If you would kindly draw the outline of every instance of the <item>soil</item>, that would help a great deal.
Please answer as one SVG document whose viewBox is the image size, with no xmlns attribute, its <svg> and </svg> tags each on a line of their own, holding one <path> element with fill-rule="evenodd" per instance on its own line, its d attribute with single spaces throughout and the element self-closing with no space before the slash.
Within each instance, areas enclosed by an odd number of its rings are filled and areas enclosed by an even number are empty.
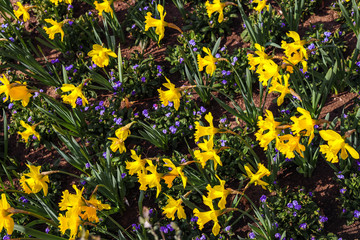
<svg viewBox="0 0 360 240">
<path fill-rule="evenodd" d="M 319 160 L 318 165 L 311 178 L 306 178 L 297 173 L 295 169 L 286 169 L 279 173 L 277 181 L 281 187 L 286 187 L 290 189 L 297 189 L 300 184 L 308 190 L 313 192 L 315 196 L 315 201 L 323 210 L 328 219 L 325 230 L 345 239 L 356 239 L 360 238 L 360 222 L 356 221 L 353 225 L 347 226 L 344 219 L 339 219 L 340 209 L 334 208 L 337 204 L 335 199 L 339 192 L 339 190 L 334 178 L 333 171 L 324 160 Z M 60 159 L 60 163 L 59 167 L 67 171 L 76 173 L 78 170 L 66 163 L 54 149 L 49 150 L 42 146 L 36 149 L 25 148 L 25 144 L 17 142 L 19 140 L 17 136 L 11 136 L 10 141 L 10 147 L 9 155 L 20 163 L 21 171 L 25 168 L 23 163 L 30 162 L 39 165 L 55 162 Z M 126 41 L 122 46 L 121 53 L 124 58 L 129 58 L 134 51 L 142 51 L 146 56 L 152 54 L 160 66 L 165 66 L 170 65 L 164 59 L 167 46 L 177 44 L 177 37 L 178 33 L 173 29 L 167 28 L 165 37 L 162 41 L 160 47 L 157 42 L 150 41 L 150 44 L 143 50 L 138 46 L 133 46 L 133 40 L 130 35 L 125 37 Z M 339 28 L 340 24 L 335 20 L 339 17 L 334 10 L 330 9 L 330 5 L 336 1 L 332 0 L 325 0 L 323 7 L 319 9 L 316 13 L 308 17 L 299 29 L 300 35 L 312 24 L 323 23 L 325 29 L 332 32 Z M 353 99 L 359 97 L 358 94 L 347 91 L 336 95 L 331 95 L 321 113 L 319 118 L 324 118 L 326 114 L 330 113 L 330 119 L 341 114 L 342 110 L 349 111 L 353 108 Z M 131 229 L 131 224 L 138 222 L 138 212 L 133 210 L 137 208 L 138 191 L 136 187 L 129 195 L 127 199 L 129 205 L 123 214 L 124 218 L 120 215 L 118 221 L 127 229 Z M 251 45 L 242 41 L 240 36 L 241 30 L 234 26 L 232 35 L 223 38 L 222 42 L 229 50 L 237 48 L 247 48 Z M 168 21 L 174 20 L 175 24 L 181 27 L 181 16 L 176 7 L 168 3 L 165 7 L 167 14 Z M 135 4 L 135 0 L 124 3 L 116 0 L 115 5 L 116 16 L 119 16 L 119 22 L 123 21 L 126 11 L 128 7 Z M 220 117 L 226 113 L 231 122 L 231 126 L 237 126 L 235 118 L 213 104 L 208 110 L 213 113 L 215 122 L 218 122 Z M 247 194 L 256 204 L 262 194 L 269 194 L 258 186 L 250 189 Z M 349 55 L 355 47 L 356 39 L 351 33 L 345 36 L 349 46 L 345 54 Z M 244 236 L 249 232 L 249 228 L 246 221 L 240 221 L 236 230 L 238 234 Z M 264 109 L 278 108 L 273 100 L 277 97 L 270 94 L 269 98 Z M 177 74 L 171 77 L 177 87 L 186 83 Z M 157 149 L 152 147 L 147 143 L 143 143 L 150 147 L 144 156 L 149 157 L 156 155 Z M 145 198 L 144 206 L 151 208 L 155 207 L 153 199 Z M 53 52 L 48 52 L 47 56 L 49 60 L 57 57 L 57 53 Z M 58 97 L 53 88 L 48 88 L 47 93 L 55 97 Z M 69 184 L 78 183 L 78 181 L 68 177 L 65 181 Z M 238 98 L 237 101 L 240 106 L 243 106 L 242 98 Z M 139 103 L 135 108 L 140 108 L 143 103 Z M 151 100 L 145 104 L 153 104 Z M 253 97 L 257 99 L 256 92 Z M 90 10 L 86 9 L 83 12 Z"/>
</svg>

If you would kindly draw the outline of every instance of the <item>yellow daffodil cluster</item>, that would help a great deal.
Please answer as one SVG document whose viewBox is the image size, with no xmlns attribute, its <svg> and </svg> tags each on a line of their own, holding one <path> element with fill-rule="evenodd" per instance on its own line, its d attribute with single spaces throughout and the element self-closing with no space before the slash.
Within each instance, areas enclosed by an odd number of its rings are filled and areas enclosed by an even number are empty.
<svg viewBox="0 0 360 240">
<path fill-rule="evenodd" d="M 322 122 L 322 120 L 313 119 L 308 111 L 298 106 L 297 111 L 303 115 L 298 117 L 294 116 L 289 119 L 294 123 L 290 125 L 283 125 L 279 122 L 275 121 L 272 112 L 267 110 L 264 119 L 260 116 L 257 124 L 259 129 L 255 134 L 257 141 L 259 141 L 259 145 L 266 150 L 271 142 L 275 139 L 275 146 L 286 158 L 291 159 L 295 157 L 295 151 L 302 157 L 304 157 L 303 153 L 305 150 L 305 145 L 301 144 L 302 137 L 308 137 L 307 146 L 311 143 L 315 135 L 314 131 L 317 124 Z M 339 159 L 337 154 L 341 151 L 340 155 L 342 159 L 348 158 L 348 151 L 354 159 L 359 159 L 359 154 L 355 149 L 345 142 L 347 136 L 343 137 L 334 131 L 332 130 L 320 130 L 319 133 L 322 138 L 329 143 L 326 145 L 320 145 L 320 152 L 324 154 L 327 161 L 334 163 L 338 163 Z M 281 131 L 288 128 L 291 130 L 290 134 L 281 135 Z"/>
<path fill-rule="evenodd" d="M 275 62 L 272 58 L 265 53 L 265 48 L 256 43 L 255 46 L 256 51 L 255 52 L 256 56 L 253 54 L 248 54 L 247 56 L 249 61 L 250 69 L 254 71 L 259 75 L 258 77 L 263 86 L 267 86 L 270 79 L 270 84 L 269 93 L 276 92 L 281 94 L 277 101 L 279 107 L 284 101 L 284 99 L 287 94 L 291 94 L 297 98 L 297 99 L 301 100 L 300 96 L 291 88 L 289 82 L 290 74 L 280 74 L 280 68 Z M 281 67 L 285 69 L 288 73 L 293 73 L 293 67 L 299 63 L 301 63 L 303 68 L 303 72 L 307 72 L 307 61 L 308 57 L 306 49 L 304 48 L 304 44 L 306 44 L 306 40 L 301 40 L 299 34 L 293 31 L 291 31 L 286 35 L 294 40 L 294 42 L 290 43 L 283 41 L 281 46 L 284 50 L 285 56 L 281 58 L 283 62 Z"/>
<path fill-rule="evenodd" d="M 320 131 L 319 132 L 320 136 L 326 141 L 329 143 L 326 145 L 320 145 L 320 152 L 324 154 L 326 158 L 326 160 L 332 163 L 338 163 L 339 161 L 338 154 L 340 150 L 340 157 L 344 160 L 349 157 L 348 156 L 348 151 L 354 159 L 359 159 L 359 153 L 352 147 L 347 143 L 345 143 L 346 136 L 343 137 L 339 134 L 332 130 L 322 130 Z"/>
<path fill-rule="evenodd" d="M 97 216 L 97 211 L 108 210 L 111 208 L 109 204 L 102 204 L 101 201 L 97 200 L 94 194 L 88 200 L 84 199 L 82 195 L 84 188 L 80 190 L 74 185 L 72 186 L 77 194 L 71 194 L 67 189 L 63 193 L 61 202 L 59 203 L 60 211 L 65 211 L 67 212 L 63 215 L 60 213 L 58 218 L 60 223 L 59 228 L 62 234 L 65 234 L 66 230 L 70 229 L 70 239 L 75 239 L 80 225 L 85 221 L 94 222 L 99 222 L 99 218 Z"/>
<path fill-rule="evenodd" d="M 283 154 L 290 159 L 295 157 L 294 150 L 301 156 L 303 156 L 302 151 L 305 151 L 305 146 L 300 143 L 301 136 L 309 136 L 308 144 L 310 144 L 314 136 L 314 132 L 317 121 L 312 118 L 309 112 L 302 108 L 298 107 L 297 111 L 302 114 L 300 117 L 294 117 L 289 118 L 293 121 L 293 125 L 281 125 L 281 123 L 274 120 L 274 117 L 271 111 L 267 110 L 266 113 L 266 118 L 264 119 L 260 116 L 257 123 L 259 130 L 255 134 L 256 138 L 260 145 L 266 151 L 268 146 L 274 139 L 275 141 L 275 147 Z M 285 128 L 290 128 L 293 134 L 280 135 L 282 129 L 287 129 Z"/>
<path fill-rule="evenodd" d="M 145 16 L 145 31 L 148 31 L 150 27 L 155 27 L 155 33 L 159 36 L 158 41 L 158 43 L 163 39 L 165 31 L 165 27 L 169 27 L 178 30 L 181 34 L 182 32 L 182 30 L 174 24 L 173 23 L 169 23 L 164 20 L 166 15 L 166 12 L 164 12 L 164 8 L 162 5 L 158 4 L 157 7 L 157 9 L 160 15 L 160 19 L 156 19 L 152 17 L 152 13 L 151 12 L 147 12 L 147 16 Z"/>
<path fill-rule="evenodd" d="M 156 187 L 157 189 L 157 193 L 156 197 L 158 197 L 161 190 L 161 186 L 160 181 L 163 179 L 169 188 L 171 188 L 173 184 L 173 180 L 177 177 L 180 177 L 182 180 L 184 188 L 186 187 L 187 182 L 187 178 L 183 171 L 184 166 L 177 166 L 169 159 L 164 158 L 163 161 L 164 162 L 163 166 L 171 170 L 167 173 L 161 173 L 157 172 L 157 165 L 154 165 L 152 161 L 148 159 L 141 159 L 141 155 L 138 156 L 134 150 L 131 150 L 131 158 L 136 161 L 131 162 L 127 161 L 126 164 L 126 168 L 129 172 L 130 175 L 137 175 L 140 185 L 139 189 L 146 191 L 149 186 L 149 188 Z"/>
<path fill-rule="evenodd" d="M 207 0 L 207 1 L 205 4 L 207 11 L 207 12 L 209 19 L 214 12 L 218 12 L 219 13 L 218 22 L 221 23 L 224 19 L 223 9 L 227 6 L 230 5 L 238 6 L 234 3 L 230 2 L 223 2 L 222 4 L 220 0 L 214 0 L 212 4 Z"/>
<path fill-rule="evenodd" d="M 27 164 L 27 166 L 30 170 L 30 173 L 26 173 L 21 177 L 20 182 L 21 185 L 26 194 L 35 193 L 37 193 L 43 190 L 44 196 L 47 196 L 48 190 L 48 183 L 50 183 L 49 176 L 43 173 L 40 173 L 41 166 L 36 166 Z"/>
<path fill-rule="evenodd" d="M 10 98 L 10 102 L 17 101 L 21 101 L 24 108 L 28 105 L 28 104 L 32 95 L 30 90 L 27 88 L 26 83 L 22 83 L 18 81 L 11 83 L 9 81 L 4 74 L 0 77 L 0 81 L 4 84 L 0 86 L 0 94 L 4 93 L 6 97 L 5 98 L 4 102 L 5 102 Z"/>
<path fill-rule="evenodd" d="M 203 49 L 202 50 L 208 55 L 203 58 L 202 58 L 200 54 L 197 55 L 197 60 L 199 68 L 199 71 L 203 71 L 204 67 L 206 67 L 206 73 L 212 76 L 214 73 L 216 69 L 216 65 L 215 65 L 218 59 L 213 57 L 211 52 L 209 48 L 203 47 Z"/>
<path fill-rule="evenodd" d="M 163 212 L 163 214 L 165 214 L 167 218 L 174 220 L 175 218 L 175 214 L 177 211 L 177 215 L 178 219 L 186 219 L 186 215 L 183 206 L 181 205 L 182 203 L 182 199 L 175 200 L 174 198 L 166 194 L 164 194 L 168 197 L 167 204 L 166 206 L 162 208 Z"/>
</svg>

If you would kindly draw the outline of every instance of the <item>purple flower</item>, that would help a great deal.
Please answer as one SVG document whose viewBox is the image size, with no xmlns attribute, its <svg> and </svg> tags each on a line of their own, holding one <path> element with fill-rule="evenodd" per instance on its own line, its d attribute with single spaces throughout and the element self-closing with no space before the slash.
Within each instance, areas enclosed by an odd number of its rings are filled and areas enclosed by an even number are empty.
<svg viewBox="0 0 360 240">
<path fill-rule="evenodd" d="M 254 232 L 250 232 L 248 236 L 250 239 L 255 239 L 256 236 Z"/>
<path fill-rule="evenodd" d="M 171 113 L 171 112 L 165 114 L 166 117 L 170 117 Z"/>
<path fill-rule="evenodd" d="M 287 204 L 288 209 L 289 208 L 293 208 L 293 204 L 291 202 Z"/>
<path fill-rule="evenodd" d="M 46 232 L 48 234 L 50 231 L 50 227 L 48 225 L 45 230 L 45 234 Z"/>
<path fill-rule="evenodd" d="M 53 59 L 55 60 L 51 60 L 51 64 L 54 64 L 59 62 L 59 59 Z"/>
<path fill-rule="evenodd" d="M 105 111 L 106 110 L 101 110 L 100 113 L 100 115 L 103 115 Z"/>
<path fill-rule="evenodd" d="M 324 34 L 327 38 L 331 36 L 331 32 L 326 31 L 325 33 L 324 31 Z"/>
<path fill-rule="evenodd" d="M 183 58 L 180 58 L 179 61 L 180 65 L 184 60 Z"/>
<path fill-rule="evenodd" d="M 146 82 L 146 78 L 145 77 L 141 77 L 141 80 L 143 83 Z"/>
<path fill-rule="evenodd" d="M 135 224 L 132 224 L 133 231 L 137 231 L 140 230 L 141 225 L 140 224 L 138 225 L 134 223 Z"/>
<path fill-rule="evenodd" d="M 359 218 L 360 216 L 360 212 L 357 210 L 355 210 L 354 213 L 353 213 L 355 218 Z"/>
<path fill-rule="evenodd" d="M 221 55 L 218 53 L 216 53 L 215 58 L 221 58 Z"/>
<path fill-rule="evenodd" d="M 300 224 L 299 228 L 304 230 L 305 229 L 307 228 L 307 224 L 305 223 L 301 223 L 303 224 Z"/>
<path fill-rule="evenodd" d="M 29 203 L 29 200 L 26 198 L 22 196 L 22 198 L 21 196 L 19 200 L 23 202 L 24 203 Z"/>
<path fill-rule="evenodd" d="M 121 176 L 122 179 L 126 177 L 127 174 L 126 173 L 122 173 Z"/>
<path fill-rule="evenodd" d="M 189 43 L 191 46 L 195 46 L 196 44 L 196 43 L 192 38 L 189 42 Z"/>
<path fill-rule="evenodd" d="M 347 190 L 344 188 L 342 188 L 341 190 L 340 188 L 340 193 L 342 194 L 346 194 L 345 193 Z"/>
<path fill-rule="evenodd" d="M 224 78 L 222 81 L 223 86 L 224 85 L 228 84 L 227 83 L 227 82 Z"/>
<path fill-rule="evenodd" d="M 179 127 L 180 126 L 180 122 L 178 121 L 176 121 L 175 124 L 175 126 Z"/>
<path fill-rule="evenodd" d="M 192 217 L 190 221 L 193 222 L 197 222 L 198 218 L 199 217 L 194 216 L 196 217 Z"/>
<path fill-rule="evenodd" d="M 193 48 L 193 50 L 195 53 L 198 49 L 197 48 Z"/>
<path fill-rule="evenodd" d="M 14 104 L 13 103 L 9 103 L 8 108 L 8 109 L 12 109 L 12 108 Z"/>
<path fill-rule="evenodd" d="M 166 131 L 168 130 L 164 129 L 161 131 L 165 134 L 168 132 Z"/>
<path fill-rule="evenodd" d="M 175 134 L 177 130 L 177 128 L 173 126 L 170 126 L 169 129 L 172 134 Z"/>
<path fill-rule="evenodd" d="M 223 147 L 225 147 L 225 142 L 226 144 L 227 140 L 220 140 L 222 148 Z"/>
<path fill-rule="evenodd" d="M 193 129 L 193 125 L 189 125 L 189 129 L 192 130 Z"/>
<path fill-rule="evenodd" d="M 264 195 L 263 194 L 260 198 L 260 201 L 264 203 L 265 202 L 266 202 L 267 197 Z"/>
<path fill-rule="evenodd" d="M 340 179 L 344 179 L 344 175 L 340 174 L 336 176 Z"/>
<path fill-rule="evenodd" d="M 312 50 L 316 48 L 314 43 L 311 43 L 308 47 L 309 50 Z"/>
<path fill-rule="evenodd" d="M 148 110 L 146 109 L 145 108 L 142 112 L 142 114 L 145 116 L 143 117 L 150 118 L 149 113 L 148 115 Z"/>
<path fill-rule="evenodd" d="M 320 216 L 319 219 L 320 222 L 323 223 L 329 220 L 328 219 L 326 216 Z"/>
<path fill-rule="evenodd" d="M 84 180 L 80 181 L 80 183 L 81 185 L 85 185 L 87 183 L 85 182 L 87 181 Z"/>
<path fill-rule="evenodd" d="M 9 39 L 12 43 L 13 42 L 16 40 L 12 37 L 9 37 Z"/>
<path fill-rule="evenodd" d="M 6 234 L 3 238 L 3 240 L 10 240 L 11 239 L 10 235 Z"/>
<path fill-rule="evenodd" d="M 90 167 L 90 163 L 86 163 L 85 166 L 86 169 L 89 169 Z"/>
<path fill-rule="evenodd" d="M 280 233 L 276 233 L 275 236 L 275 238 L 280 238 L 281 236 L 281 234 Z"/>
<path fill-rule="evenodd" d="M 281 23 L 281 28 L 285 27 L 287 25 L 285 23 Z"/>
<path fill-rule="evenodd" d="M 201 105 L 200 110 L 203 114 L 204 113 L 206 112 L 206 109 L 202 106 Z"/>
<path fill-rule="evenodd" d="M 135 64 L 133 67 L 134 71 L 135 70 L 140 66 L 137 64 Z"/>
</svg>

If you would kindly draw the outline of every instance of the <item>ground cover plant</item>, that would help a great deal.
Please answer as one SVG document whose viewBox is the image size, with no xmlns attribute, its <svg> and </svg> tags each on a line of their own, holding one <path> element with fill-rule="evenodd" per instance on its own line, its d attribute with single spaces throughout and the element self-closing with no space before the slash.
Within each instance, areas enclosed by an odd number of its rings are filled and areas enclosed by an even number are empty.
<svg viewBox="0 0 360 240">
<path fill-rule="evenodd" d="M 283 0 L 275 1 L 203 0 L 144 1 L 36 0 L 20 1 L 0 0 L 0 87 L 3 128 L 0 142 L 1 170 L 0 234 L 3 239 L 282 239 L 356 239 L 360 236 L 357 230 L 360 216 L 359 135 L 360 3 L 354 0 Z"/>
</svg>

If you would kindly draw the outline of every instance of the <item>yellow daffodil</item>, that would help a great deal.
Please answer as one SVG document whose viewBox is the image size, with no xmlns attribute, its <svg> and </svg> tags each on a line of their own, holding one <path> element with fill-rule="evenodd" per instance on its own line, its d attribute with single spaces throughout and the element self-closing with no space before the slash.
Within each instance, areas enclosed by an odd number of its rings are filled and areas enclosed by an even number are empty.
<svg viewBox="0 0 360 240">
<path fill-rule="evenodd" d="M 207 161 L 209 160 L 213 160 L 214 162 L 214 169 L 216 170 L 218 163 L 221 167 L 222 165 L 222 163 L 219 156 L 217 154 L 217 149 L 214 149 L 213 136 L 211 136 L 209 140 L 204 139 L 204 143 L 200 143 L 198 144 L 199 148 L 204 152 L 202 152 L 199 150 L 195 150 L 194 153 L 195 158 L 200 162 L 203 168 L 205 167 Z"/>
<path fill-rule="evenodd" d="M 178 166 L 178 167 L 169 159 L 164 158 L 163 161 L 165 162 L 164 167 L 171 169 L 169 173 L 165 174 L 162 178 L 166 181 L 164 182 L 168 185 L 168 189 L 172 187 L 172 183 L 175 178 L 179 176 L 181 177 L 183 183 L 183 187 L 185 188 L 187 183 L 187 178 L 184 174 L 183 170 L 184 166 Z"/>
<path fill-rule="evenodd" d="M 294 31 L 291 31 L 286 35 L 291 38 L 295 41 L 291 43 L 284 42 L 283 40 L 281 46 L 284 50 L 286 57 L 283 57 L 286 66 L 286 70 L 292 73 L 293 69 L 292 65 L 295 65 L 301 62 L 303 66 L 303 72 L 307 72 L 307 62 L 304 60 L 308 59 L 308 57 L 306 49 L 304 48 L 304 44 L 306 44 L 306 40 L 301 40 L 299 34 Z"/>
<path fill-rule="evenodd" d="M 82 222 L 78 215 L 75 213 L 77 212 L 67 211 L 64 216 L 60 213 L 58 218 L 59 222 L 59 228 L 61 233 L 64 234 L 65 234 L 66 230 L 69 229 L 70 229 L 70 235 L 69 240 L 74 240 L 77 235 L 78 229 L 80 225 Z"/>
<path fill-rule="evenodd" d="M 306 110 L 302 108 L 298 107 L 297 110 L 298 112 L 302 114 L 302 116 L 298 117 L 294 117 L 296 116 L 289 118 L 294 122 L 291 126 L 291 130 L 295 133 L 293 134 L 299 134 L 305 130 L 306 132 L 302 135 L 306 136 L 309 136 L 309 140 L 308 145 L 309 145 L 314 137 L 314 128 L 317 122 L 317 120 L 312 119 L 312 118 L 309 112 Z"/>
<path fill-rule="evenodd" d="M 256 71 L 257 74 L 259 74 L 259 80 L 262 84 L 263 86 L 267 86 L 268 82 L 268 80 L 272 78 L 272 80 L 276 79 L 280 77 L 279 71 L 279 67 L 273 60 L 270 59 L 266 60 L 265 60 L 261 66 L 260 64 Z"/>
<path fill-rule="evenodd" d="M 268 11 L 269 9 L 269 5 L 266 5 L 266 0 L 253 0 L 252 3 L 257 3 L 257 5 L 258 6 L 254 7 L 254 10 L 258 11 L 256 12 L 261 12 L 263 9 L 264 8 L 266 7 Z"/>
<path fill-rule="evenodd" d="M 224 17 L 223 10 L 226 6 L 231 5 L 237 6 L 235 4 L 231 2 L 227 2 L 221 3 L 220 0 L 214 0 L 213 3 L 214 4 L 210 4 L 209 0 L 207 0 L 207 2 L 205 4 L 207 11 L 207 12 L 209 19 L 214 12 L 218 12 L 219 13 L 218 22 L 220 23 L 223 21 Z"/>
<path fill-rule="evenodd" d="M 62 91 L 65 92 L 72 92 L 68 95 L 62 95 L 63 102 L 71 105 L 73 107 L 71 108 L 76 108 L 76 103 L 79 97 L 82 101 L 82 106 L 86 106 L 84 105 L 88 104 L 88 101 L 82 92 L 82 89 L 84 85 L 82 82 L 80 85 L 76 87 L 72 84 L 63 84 L 61 88 Z"/>
<path fill-rule="evenodd" d="M 102 3 L 98 3 L 98 1 L 96 1 L 94 2 L 95 8 L 98 12 L 99 10 L 99 15 L 102 16 L 103 11 L 108 12 L 106 13 L 111 13 L 112 18 L 113 16 L 113 11 L 111 7 L 112 1 L 104 0 L 103 1 Z"/>
<path fill-rule="evenodd" d="M 270 174 L 270 171 L 262 164 L 260 163 L 256 166 L 258 167 L 258 171 L 255 173 L 254 173 L 250 170 L 252 169 L 250 165 L 245 165 L 244 167 L 247 174 L 250 179 L 249 185 L 250 184 L 254 183 L 255 187 L 257 185 L 261 185 L 264 190 L 269 183 L 267 183 L 261 180 L 262 177 L 271 175 Z"/>
<path fill-rule="evenodd" d="M 291 159 L 295 157 L 294 151 L 298 152 L 302 158 L 304 156 L 302 152 L 305 151 L 305 146 L 300 143 L 300 135 L 295 135 L 295 136 L 288 134 L 284 135 L 279 137 L 279 141 L 276 147 L 281 153 L 285 155 L 286 158 Z"/>
<path fill-rule="evenodd" d="M 206 188 L 208 192 L 208 198 L 213 200 L 214 199 L 221 198 L 219 202 L 218 201 L 218 206 L 220 209 L 221 210 L 225 208 L 226 203 L 226 199 L 230 192 L 229 190 L 225 189 L 225 183 L 227 183 L 223 180 L 222 180 L 216 175 L 220 182 L 220 185 L 217 185 L 213 187 L 212 188 L 210 184 L 208 184 Z"/>
<path fill-rule="evenodd" d="M 0 94 L 5 93 L 6 97 L 4 101 L 5 102 L 9 99 L 10 93 L 11 85 L 9 81 L 3 73 L 2 77 L 0 77 L 0 80 L 3 84 L 4 85 L 0 85 Z"/>
<path fill-rule="evenodd" d="M 5 192 L 1 194 L 0 209 L 0 232 L 5 228 L 7 232 L 8 235 L 10 235 L 13 233 L 14 225 L 14 220 L 10 217 L 13 215 L 9 210 L 13 209 L 7 201 Z"/>
<path fill-rule="evenodd" d="M 47 196 L 48 190 L 48 183 L 50 183 L 50 181 L 48 175 L 44 175 L 40 173 L 41 166 L 37 166 L 31 165 L 26 164 L 29 169 L 30 169 L 30 173 L 23 174 L 23 175 L 20 180 L 20 183 L 26 194 L 34 193 L 38 193 L 42 189 L 44 193 L 44 196 Z"/>
<path fill-rule="evenodd" d="M 194 215 L 197 217 L 198 217 L 197 223 L 199 226 L 199 230 L 202 230 L 204 226 L 207 222 L 212 221 L 214 222 L 214 225 L 212 229 L 212 232 L 214 235 L 215 236 L 219 234 L 221 226 L 220 225 L 218 221 L 218 216 L 220 216 L 222 212 L 222 210 L 215 210 L 212 201 L 212 199 L 206 198 L 204 195 L 203 198 L 203 203 L 209 207 L 211 211 L 201 212 L 196 208 L 193 211 Z"/>
<path fill-rule="evenodd" d="M 21 16 L 23 16 L 23 21 L 26 22 L 30 19 L 30 16 L 28 12 L 29 9 L 33 8 L 33 6 L 24 6 L 20 3 L 22 2 L 16 2 L 17 7 L 18 5 L 18 10 L 14 10 L 14 13 L 17 19 L 20 19 Z"/>
<path fill-rule="evenodd" d="M 128 169 L 130 175 L 138 174 L 140 172 L 145 172 L 145 169 L 146 159 L 141 159 L 141 155 L 138 156 L 135 151 L 136 150 L 131 150 L 131 158 L 136 161 L 132 162 L 126 161 L 126 169 Z"/>
<path fill-rule="evenodd" d="M 109 65 L 109 56 L 116 58 L 117 56 L 114 52 L 109 49 L 105 48 L 100 45 L 96 44 L 93 45 L 93 50 L 91 50 L 88 54 L 89 57 L 92 57 L 92 61 L 98 66 L 103 68 L 104 67 Z"/>
<path fill-rule="evenodd" d="M 61 35 L 61 41 L 63 41 L 64 35 L 64 31 L 62 30 L 63 22 L 56 22 L 55 20 L 49 19 L 45 19 L 45 22 L 52 24 L 54 26 L 48 27 L 43 27 L 43 28 L 49 36 L 50 39 L 53 40 L 54 40 L 55 36 L 55 34 L 60 33 Z"/>
<path fill-rule="evenodd" d="M 278 97 L 277 102 L 278 106 L 280 106 L 284 101 L 284 99 L 287 94 L 291 94 L 297 98 L 301 100 L 299 96 L 300 95 L 297 95 L 293 89 L 289 88 L 289 82 L 288 80 L 290 76 L 289 74 L 285 74 L 287 75 L 282 75 L 283 80 L 283 84 L 282 85 L 281 77 L 274 79 L 271 82 L 271 86 L 269 89 L 269 93 L 274 92 L 278 92 L 282 94 Z"/>
<path fill-rule="evenodd" d="M 169 79 L 165 77 L 165 78 L 167 82 L 162 85 L 170 90 L 165 91 L 158 89 L 159 94 L 161 103 L 165 106 L 168 106 L 169 102 L 170 101 L 174 103 L 174 107 L 177 111 L 179 109 L 180 103 L 181 94 L 179 88 L 175 88 L 175 85 L 171 83 Z"/>
<path fill-rule="evenodd" d="M 102 204 L 93 194 L 89 200 L 84 199 L 82 195 L 84 188 L 80 190 L 74 185 L 72 186 L 77 194 L 71 194 L 67 189 L 63 193 L 61 202 L 59 203 L 60 211 L 67 211 L 64 217 L 61 213 L 58 218 L 60 223 L 59 227 L 60 231 L 64 234 L 67 229 L 70 229 L 70 239 L 74 239 L 77 234 L 79 226 L 84 220 L 99 222 L 99 219 L 96 212 L 97 210 L 101 211 L 105 209 L 107 210 L 111 209 L 109 204 Z"/>
<path fill-rule="evenodd" d="M 265 115 L 266 117 L 265 121 L 261 116 L 259 116 L 257 124 L 259 128 L 259 130 L 255 133 L 256 139 L 260 142 L 259 145 L 267 151 L 268 145 L 272 140 L 276 139 L 277 142 L 278 140 L 278 135 L 280 132 L 280 130 L 276 128 L 282 123 L 274 121 L 274 117 L 271 111 L 267 110 Z"/>
<path fill-rule="evenodd" d="M 26 130 L 23 132 L 18 132 L 18 135 L 19 133 L 26 143 L 28 142 L 28 138 L 33 135 L 35 135 L 38 140 L 40 140 L 40 136 L 38 132 L 37 133 L 35 129 L 37 125 L 37 124 L 33 126 L 31 126 L 23 121 L 22 119 L 20 122 L 20 123 Z"/>
<path fill-rule="evenodd" d="M 348 156 L 348 151 L 354 159 L 359 159 L 359 153 L 352 147 L 349 144 L 345 143 L 345 137 L 343 137 L 339 134 L 332 130 L 321 130 L 319 133 L 320 135 L 324 140 L 328 142 L 328 145 L 320 145 L 320 152 L 321 152 L 326 156 L 326 160 L 332 163 L 338 163 L 339 159 L 338 158 L 338 154 L 341 150 L 340 155 L 343 160 L 344 160 L 349 157 Z"/>
<path fill-rule="evenodd" d="M 178 219 L 186 219 L 186 215 L 183 206 L 180 204 L 182 204 L 182 200 L 181 198 L 177 200 L 166 194 L 164 194 L 168 197 L 167 204 L 166 206 L 162 208 L 163 212 L 163 214 L 165 214 L 167 218 L 174 220 L 175 218 L 175 214 L 177 211 L 177 215 Z"/>
<path fill-rule="evenodd" d="M 250 69 L 251 70 L 255 70 L 256 66 L 260 65 L 259 66 L 259 68 L 262 68 L 262 66 L 264 63 L 266 61 L 271 58 L 271 57 L 266 54 L 265 52 L 265 48 L 257 43 L 255 43 L 255 49 L 258 51 L 255 51 L 255 53 L 257 56 L 257 57 L 252 54 L 248 54 L 247 57 L 249 61 Z"/>
<path fill-rule="evenodd" d="M 200 137 L 208 135 L 213 136 L 220 131 L 219 129 L 214 127 L 213 122 L 213 117 L 210 111 L 206 116 L 205 114 L 205 119 L 206 119 L 210 126 L 206 127 L 202 126 L 201 127 L 199 121 L 195 122 L 195 130 L 196 130 L 194 135 L 195 137 L 195 142 L 198 142 L 200 138 Z"/>
<path fill-rule="evenodd" d="M 28 104 L 32 95 L 26 85 L 26 83 L 21 83 L 17 81 L 16 82 L 11 84 L 11 89 L 10 87 L 9 93 L 11 101 L 21 101 L 23 107 L 26 107 Z"/>
<path fill-rule="evenodd" d="M 177 30 L 182 33 L 181 29 L 174 24 L 170 23 L 164 21 L 165 15 L 166 17 L 166 12 L 164 12 L 164 8 L 162 5 L 158 4 L 157 7 L 157 9 L 160 15 L 160 19 L 156 19 L 152 17 L 152 13 L 151 12 L 147 12 L 147 16 L 145 16 L 145 31 L 148 31 L 150 27 L 156 27 L 155 32 L 158 36 L 159 34 L 158 43 L 164 38 L 165 27 L 169 27 Z"/>
<path fill-rule="evenodd" d="M 119 153 L 126 152 L 125 143 L 124 143 L 125 141 L 131 133 L 129 129 L 130 129 L 130 126 L 134 123 L 130 123 L 123 127 L 116 130 L 115 133 L 115 134 L 117 138 L 110 137 L 108 139 L 113 141 L 110 147 L 110 149 L 114 152 L 115 152 L 119 149 Z"/>
<path fill-rule="evenodd" d="M 154 166 L 151 160 L 147 160 L 147 162 L 149 166 L 146 167 L 146 171 L 149 171 L 150 173 L 151 174 L 143 173 L 138 174 L 139 182 L 141 185 L 139 189 L 141 190 L 145 190 L 147 189 L 146 185 L 147 186 L 150 188 L 155 187 L 157 188 L 157 192 L 156 197 L 156 199 L 161 191 L 161 186 L 160 182 L 162 177 L 163 177 L 163 174 L 157 172 L 157 166 Z"/>
<path fill-rule="evenodd" d="M 197 60 L 199 68 L 199 71 L 203 71 L 203 68 L 206 67 L 206 73 L 211 75 L 211 77 L 214 73 L 216 69 L 216 67 L 215 63 L 216 63 L 218 59 L 213 57 L 211 52 L 209 48 L 203 47 L 203 49 L 202 50 L 208 55 L 203 58 L 202 58 L 200 54 L 197 55 Z"/>
</svg>

